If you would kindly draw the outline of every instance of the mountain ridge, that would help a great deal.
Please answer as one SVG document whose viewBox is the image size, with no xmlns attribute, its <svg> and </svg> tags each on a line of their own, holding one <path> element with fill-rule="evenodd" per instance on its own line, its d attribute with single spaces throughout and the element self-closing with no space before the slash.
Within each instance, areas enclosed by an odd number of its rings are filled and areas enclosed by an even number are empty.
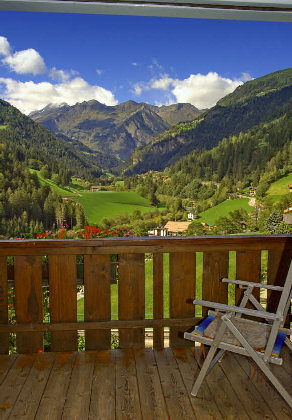
<svg viewBox="0 0 292 420">
<path fill-rule="evenodd" d="M 94 151 L 111 154 L 122 161 L 128 159 L 133 152 L 139 147 L 144 146 L 150 142 L 153 137 L 169 128 L 170 126 L 182 121 L 191 121 L 198 117 L 202 112 L 190 104 L 174 104 L 167 106 L 160 107 L 144 103 L 139 103 L 131 100 L 119 104 L 115 106 L 106 106 L 95 100 L 90 100 L 70 106 L 66 105 L 59 107 L 48 106 L 41 110 L 30 113 L 30 118 L 56 133 L 60 133 L 71 139 L 80 141 Z"/>
<path fill-rule="evenodd" d="M 192 123 L 179 124 L 157 136 L 146 146 L 137 150 L 126 163 L 123 168 L 126 175 L 137 173 L 144 173 L 151 170 L 161 170 L 172 165 L 181 158 L 196 149 L 210 149 L 214 147 L 224 138 L 247 130 L 258 124 L 264 123 L 281 116 L 288 110 L 292 108 L 292 68 L 283 70 L 261 77 L 258 85 L 256 79 L 239 87 L 231 94 L 219 101 L 214 107 L 202 114 Z M 276 88 L 271 89 L 272 81 L 276 77 L 277 81 Z M 244 92 L 242 99 L 238 92 Z"/>
</svg>

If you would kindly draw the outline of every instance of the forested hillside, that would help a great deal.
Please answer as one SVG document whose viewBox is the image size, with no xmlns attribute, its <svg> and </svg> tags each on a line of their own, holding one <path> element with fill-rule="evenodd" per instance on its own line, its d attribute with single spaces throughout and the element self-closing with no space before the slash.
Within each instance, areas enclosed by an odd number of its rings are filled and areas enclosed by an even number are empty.
<svg viewBox="0 0 292 420">
<path fill-rule="evenodd" d="M 66 171 L 89 180 L 93 180 L 102 175 L 101 169 L 95 165 L 87 158 L 85 154 L 77 150 L 64 140 L 58 138 L 47 129 L 36 123 L 5 101 L 0 100 L 0 143 L 10 145 L 14 149 L 18 162 L 24 162 L 27 167 L 31 167 L 35 169 L 40 169 L 43 165 L 47 165 L 51 173 L 58 173 Z"/>
<path fill-rule="evenodd" d="M 282 116 L 292 108 L 292 69 L 286 69 L 249 82 L 239 87 L 210 110 L 191 123 L 180 124 L 161 134 L 145 147 L 134 153 L 125 170 L 125 174 L 144 173 L 150 170 L 161 170 L 173 164 L 181 158 L 196 150 L 213 148 L 224 138 L 244 132 L 257 125 L 269 122 Z"/>
<path fill-rule="evenodd" d="M 141 192 L 146 189 L 151 190 L 157 194 L 167 195 L 172 197 L 191 200 L 201 207 L 204 200 L 209 200 L 208 205 L 214 205 L 226 199 L 231 194 L 241 192 L 247 187 L 252 185 L 257 187 L 257 196 L 262 198 L 269 187 L 269 183 L 283 176 L 292 171 L 292 110 L 283 116 L 268 123 L 262 124 L 239 134 L 225 138 L 215 147 L 210 150 L 196 150 L 180 160 L 173 166 L 160 173 L 130 176 L 126 181 L 126 187 L 135 188 Z"/>
<path fill-rule="evenodd" d="M 30 235 L 41 232 L 45 229 L 54 229 L 58 226 L 65 223 L 69 226 L 79 225 L 81 228 L 85 222 L 84 210 L 82 206 L 72 201 L 64 201 L 47 186 L 41 186 L 36 174 L 30 172 L 24 162 L 19 161 L 19 151 L 14 149 L 14 145 L 0 142 L 0 237 L 5 238 Z"/>
</svg>

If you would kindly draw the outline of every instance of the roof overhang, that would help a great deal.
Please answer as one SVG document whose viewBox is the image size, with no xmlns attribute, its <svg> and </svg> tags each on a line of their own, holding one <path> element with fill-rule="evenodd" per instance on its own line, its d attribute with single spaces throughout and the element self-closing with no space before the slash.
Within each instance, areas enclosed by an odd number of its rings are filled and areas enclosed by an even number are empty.
<svg viewBox="0 0 292 420">
<path fill-rule="evenodd" d="M 292 0 L 283 1 L 267 0 L 246 1 L 242 0 L 178 0 L 174 1 L 166 0 L 123 0 L 119 1 L 103 0 L 77 0 L 73 1 L 69 0 L 0 0 L 0 10 L 13 11 L 72 13 L 101 14 L 123 15 L 146 16 L 157 16 L 187 18 L 220 19 L 292 22 Z"/>
</svg>

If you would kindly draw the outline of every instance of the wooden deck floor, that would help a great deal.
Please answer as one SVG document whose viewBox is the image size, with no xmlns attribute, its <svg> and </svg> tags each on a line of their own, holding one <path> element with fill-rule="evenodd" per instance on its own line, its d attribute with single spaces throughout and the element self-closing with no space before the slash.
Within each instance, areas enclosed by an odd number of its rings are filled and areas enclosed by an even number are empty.
<svg viewBox="0 0 292 420">
<path fill-rule="evenodd" d="M 270 384 L 264 381 L 248 380 L 253 365 L 244 356 L 226 355 L 221 364 L 215 367 L 203 385 L 198 398 L 189 397 L 194 378 L 198 371 L 198 366 L 194 358 L 194 349 L 166 349 L 159 351 L 148 349 L 136 351 L 128 350 L 118 350 L 80 353 L 42 353 L 35 355 L 0 356 L 0 419 L 73 419 L 93 419 L 109 420 L 118 419 L 161 419 L 165 420 L 206 419 L 292 419 L 291 410 Z M 284 384 L 292 391 L 291 375 L 292 371 L 292 358 L 286 353 L 285 367 L 274 366 Z"/>
</svg>

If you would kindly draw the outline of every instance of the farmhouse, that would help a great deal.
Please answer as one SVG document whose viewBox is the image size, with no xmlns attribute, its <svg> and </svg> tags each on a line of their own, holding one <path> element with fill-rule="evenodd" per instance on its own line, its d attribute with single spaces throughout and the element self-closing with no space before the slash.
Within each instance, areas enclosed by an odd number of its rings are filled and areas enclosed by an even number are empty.
<svg viewBox="0 0 292 420">
<path fill-rule="evenodd" d="M 187 231 L 188 228 L 191 223 L 192 222 L 184 222 L 168 221 L 164 227 L 164 228 L 168 230 L 168 236 L 180 236 Z"/>
<path fill-rule="evenodd" d="M 255 187 L 251 187 L 249 190 L 249 195 L 252 197 L 256 196 L 256 188 Z"/>
<path fill-rule="evenodd" d="M 167 229 L 164 227 L 159 227 L 155 228 L 153 230 L 149 230 L 148 232 L 149 236 L 164 236 L 162 237 L 168 236 L 168 229 Z"/>
<path fill-rule="evenodd" d="M 90 191 L 94 192 L 99 191 L 101 190 L 102 186 L 91 186 L 90 189 Z"/>
</svg>

